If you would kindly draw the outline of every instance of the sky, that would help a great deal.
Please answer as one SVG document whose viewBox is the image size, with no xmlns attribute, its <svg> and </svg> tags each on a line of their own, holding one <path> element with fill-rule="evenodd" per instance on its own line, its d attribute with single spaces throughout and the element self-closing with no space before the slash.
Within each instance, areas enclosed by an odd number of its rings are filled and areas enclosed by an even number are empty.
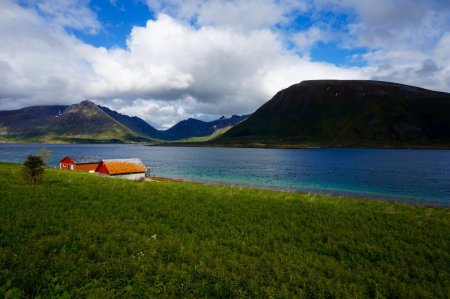
<svg viewBox="0 0 450 299">
<path fill-rule="evenodd" d="M 0 110 L 18 109 L 26 106 L 77 103 L 86 99 L 128 115 L 141 117 L 155 127 L 163 129 L 190 117 L 206 120 L 212 120 L 224 115 L 252 113 L 272 97 L 277 91 L 304 80 L 325 79 L 364 79 L 390 81 L 450 92 L 450 0 L 180 0 L 0 0 Z"/>
</svg>

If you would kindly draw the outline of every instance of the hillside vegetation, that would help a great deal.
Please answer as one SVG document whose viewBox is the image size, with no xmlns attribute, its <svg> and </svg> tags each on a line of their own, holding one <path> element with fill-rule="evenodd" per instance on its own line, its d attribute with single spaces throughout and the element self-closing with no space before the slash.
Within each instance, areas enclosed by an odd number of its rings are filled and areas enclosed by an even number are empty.
<svg viewBox="0 0 450 299">
<path fill-rule="evenodd" d="M 74 173 L 48 169 L 43 183 L 33 187 L 22 182 L 19 165 L 0 163 L 0 297 L 64 297 L 83 298 L 139 297 L 190 298 L 214 297 L 289 298 L 295 297 L 314 298 L 445 298 L 450 293 L 450 217 L 448 209 L 410 206 L 405 204 L 243 188 L 172 182 L 137 182 L 99 177 L 85 173 Z"/>
<path fill-rule="evenodd" d="M 316 81 L 303 81 L 279 92 L 245 121 L 231 129 L 214 143 L 222 145 L 267 146 L 304 147 L 310 146 L 389 147 L 450 147 L 450 94 L 423 89 L 394 83 L 373 81 L 356 81 L 318 80 Z"/>
<path fill-rule="evenodd" d="M 248 115 L 240 116 L 234 115 L 229 118 L 222 117 L 216 120 L 207 122 L 194 119 L 183 120 L 166 130 L 158 130 L 139 117 L 125 115 L 105 107 L 99 106 L 87 100 L 80 103 L 67 106 L 38 106 L 28 107 L 16 110 L 0 111 L 0 142 L 13 142 L 76 143 L 123 143 L 138 142 L 149 143 L 165 141 L 194 140 L 205 141 L 220 135 L 225 129 L 236 125 L 246 119 Z"/>
<path fill-rule="evenodd" d="M 96 105 L 89 101 L 84 101 L 80 103 L 68 106 L 41 106 L 29 107 L 17 110 L 5 111 L 0 111 L 0 123 L 4 128 L 3 132 L 0 136 L 0 141 L 17 142 L 44 142 L 48 143 L 52 142 L 61 143 L 112 143 L 135 142 L 151 142 L 153 139 L 135 132 L 127 127 L 104 112 Z"/>
</svg>

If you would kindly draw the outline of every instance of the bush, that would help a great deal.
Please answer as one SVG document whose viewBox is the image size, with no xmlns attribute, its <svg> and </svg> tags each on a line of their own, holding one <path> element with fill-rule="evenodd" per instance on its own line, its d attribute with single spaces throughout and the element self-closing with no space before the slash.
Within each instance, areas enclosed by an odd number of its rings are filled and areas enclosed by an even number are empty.
<svg viewBox="0 0 450 299">
<path fill-rule="evenodd" d="M 23 165 L 23 175 L 25 180 L 33 185 L 34 185 L 42 180 L 44 173 L 44 168 L 45 164 L 41 157 L 32 155 L 29 155 Z"/>
</svg>

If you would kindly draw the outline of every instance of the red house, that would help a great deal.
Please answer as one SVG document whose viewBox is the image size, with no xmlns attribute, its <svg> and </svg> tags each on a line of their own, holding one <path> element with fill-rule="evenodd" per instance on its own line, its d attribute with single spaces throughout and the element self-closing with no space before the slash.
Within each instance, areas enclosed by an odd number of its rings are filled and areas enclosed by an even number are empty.
<svg viewBox="0 0 450 299">
<path fill-rule="evenodd" d="M 145 178 L 145 174 L 147 169 L 140 159 L 134 158 L 132 159 L 105 159 L 101 161 L 95 171 L 97 173 L 101 175 L 112 176 L 112 177 L 129 179 L 134 180 L 139 180 Z"/>
<path fill-rule="evenodd" d="M 59 165 L 61 170 L 85 171 L 94 172 L 101 160 L 100 158 L 96 157 L 87 156 L 77 157 L 66 156 L 65 158 L 61 160 Z"/>
</svg>

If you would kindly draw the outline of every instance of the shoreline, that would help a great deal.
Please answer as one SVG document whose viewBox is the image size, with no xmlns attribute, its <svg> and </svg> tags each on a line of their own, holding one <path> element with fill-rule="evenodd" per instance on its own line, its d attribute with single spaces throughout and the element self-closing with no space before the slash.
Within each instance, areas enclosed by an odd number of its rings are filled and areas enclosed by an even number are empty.
<svg viewBox="0 0 450 299">
<path fill-rule="evenodd" d="M 227 182 L 214 180 L 207 180 L 162 176 L 155 176 L 145 177 L 144 182 L 180 183 L 197 184 L 203 185 L 241 188 L 246 189 L 266 190 L 271 191 L 304 194 L 330 196 L 340 198 L 350 198 L 359 200 L 380 201 L 394 203 L 401 203 L 413 206 L 424 207 L 429 207 L 450 209 L 450 202 L 428 199 L 424 199 L 396 196 L 391 196 L 386 194 L 372 193 L 368 193 L 357 191 L 321 189 L 301 188 L 274 186 L 269 186 L 253 184 Z M 21 165 L 19 163 L 4 161 L 0 161 L 0 164 L 10 164 Z M 50 166 L 49 169 L 59 170 Z"/>
<path fill-rule="evenodd" d="M 94 174 L 48 169 L 42 183 L 32 186 L 22 180 L 20 164 L 0 164 L 0 204 L 3 209 L 2 226 L 3 258 L 7 267 L 0 289 L 0 298 L 6 294 L 41 297 L 58 296 L 81 297 L 93 294 L 98 297 L 176 297 L 180 294 L 198 298 L 200 294 L 211 297 L 291 297 L 302 295 L 312 297 L 322 294 L 331 297 L 366 297 L 370 296 L 411 298 L 422 297 L 442 298 L 448 293 L 448 271 L 450 263 L 450 210 L 397 203 L 232 187 L 210 186 L 188 183 L 135 181 L 98 176 Z"/>
<path fill-rule="evenodd" d="M 304 194 L 329 196 L 341 198 L 350 198 L 360 200 L 380 201 L 394 203 L 400 203 L 422 207 L 430 207 L 450 209 L 450 202 L 446 204 L 445 202 L 424 199 L 399 197 L 373 193 L 367 193 L 355 191 L 335 190 L 324 190 L 292 188 L 286 187 L 267 186 L 241 183 L 231 183 L 215 181 L 175 178 L 158 176 L 144 178 L 146 182 L 161 182 L 180 183 L 199 184 L 213 186 L 234 187 L 239 188 L 263 190 Z"/>
<path fill-rule="evenodd" d="M 386 145 L 382 146 L 368 145 L 353 145 L 355 146 L 347 145 L 311 145 L 291 144 L 293 145 L 285 144 L 262 144 L 258 143 L 252 144 L 227 144 L 199 143 L 195 142 L 189 143 L 179 143 L 175 142 L 171 143 L 167 143 L 143 144 L 141 145 L 152 147 L 195 147 L 218 148 L 239 148 L 262 149 L 385 149 L 414 150 L 450 150 L 450 146 L 429 146 L 425 145 L 419 146 L 415 145 L 403 146 Z"/>
<path fill-rule="evenodd" d="M 239 148 L 262 149 L 384 149 L 415 150 L 450 150 L 450 145 L 407 145 L 403 146 L 399 145 L 382 145 L 378 146 L 374 145 L 314 145 L 290 144 L 264 144 L 260 143 L 246 144 L 217 144 L 206 142 L 192 142 L 180 143 L 176 142 L 158 143 L 150 143 L 128 142 L 112 143 L 104 142 L 80 143 L 56 142 L 32 142 L 22 141 L 18 142 L 0 141 L 0 144 L 35 145 L 40 145 L 44 146 L 47 145 L 139 145 L 151 147 L 194 147 L 217 148 Z"/>
</svg>

